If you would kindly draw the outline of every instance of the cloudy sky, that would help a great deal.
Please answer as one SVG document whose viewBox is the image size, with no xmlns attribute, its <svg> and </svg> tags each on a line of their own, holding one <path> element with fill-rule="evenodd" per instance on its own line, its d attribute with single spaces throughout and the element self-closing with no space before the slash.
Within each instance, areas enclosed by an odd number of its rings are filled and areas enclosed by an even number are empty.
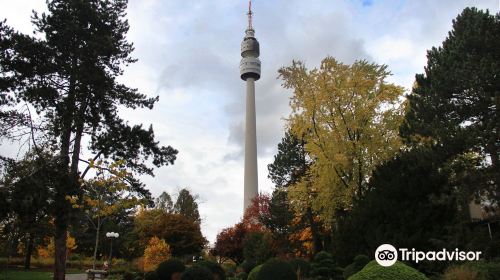
<svg viewBox="0 0 500 280">
<path fill-rule="evenodd" d="M 184 186 L 199 195 L 203 234 L 212 242 L 219 231 L 237 222 L 242 217 L 243 193 L 244 83 L 239 77 L 240 45 L 246 25 L 247 0 L 129 0 L 128 17 L 131 27 L 128 37 L 136 46 L 134 56 L 140 60 L 128 68 L 121 81 L 151 96 L 160 95 L 160 100 L 152 111 L 121 111 L 123 117 L 134 123 L 152 124 L 160 143 L 173 146 L 180 151 L 175 165 L 157 169 L 155 178 L 143 178 L 152 193 L 157 196 L 163 191 L 174 193 Z M 254 26 L 261 45 L 262 77 L 256 86 L 259 186 L 262 192 L 271 192 L 272 184 L 267 178 L 267 165 L 272 161 L 277 145 L 284 133 L 284 119 L 289 114 L 288 99 L 291 93 L 282 89 L 276 73 L 279 68 L 290 64 L 293 59 L 305 61 L 308 67 L 316 67 L 324 56 L 330 55 L 348 64 L 357 59 L 364 59 L 388 65 L 393 74 L 390 80 L 407 88 L 411 86 L 415 73 L 421 73 L 426 62 L 426 50 L 441 43 L 451 28 L 451 22 L 467 5 L 498 12 L 499 0 L 299 0 L 254 0 Z M 45 0 L 0 0 L 0 20 L 6 18 L 8 24 L 23 32 L 31 32 L 30 16 L 32 10 L 45 11 Z M 2 155 L 7 155 L 6 143 L 3 143 Z"/>
</svg>

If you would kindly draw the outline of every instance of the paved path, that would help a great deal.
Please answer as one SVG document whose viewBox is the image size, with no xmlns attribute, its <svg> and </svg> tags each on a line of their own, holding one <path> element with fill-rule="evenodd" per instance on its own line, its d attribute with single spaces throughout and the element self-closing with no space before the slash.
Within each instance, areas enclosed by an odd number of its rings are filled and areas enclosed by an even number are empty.
<svg viewBox="0 0 500 280">
<path fill-rule="evenodd" d="M 87 279 L 86 274 L 67 274 L 66 276 L 66 280 L 85 280 Z"/>
</svg>

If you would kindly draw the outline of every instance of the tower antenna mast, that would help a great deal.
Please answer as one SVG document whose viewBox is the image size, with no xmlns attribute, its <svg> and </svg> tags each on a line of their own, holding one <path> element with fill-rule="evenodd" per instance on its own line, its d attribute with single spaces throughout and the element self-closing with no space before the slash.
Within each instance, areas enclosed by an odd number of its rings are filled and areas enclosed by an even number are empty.
<svg viewBox="0 0 500 280">
<path fill-rule="evenodd" d="M 249 30 L 253 30 L 253 17 L 252 6 L 252 2 L 253 1 L 249 0 L 249 9 L 247 14 L 248 16 L 248 28 Z"/>
</svg>

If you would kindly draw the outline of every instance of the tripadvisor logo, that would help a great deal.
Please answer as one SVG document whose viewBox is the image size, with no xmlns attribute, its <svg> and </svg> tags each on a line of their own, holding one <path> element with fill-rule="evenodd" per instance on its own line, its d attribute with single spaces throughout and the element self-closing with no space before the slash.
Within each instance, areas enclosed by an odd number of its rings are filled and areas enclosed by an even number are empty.
<svg viewBox="0 0 500 280">
<path fill-rule="evenodd" d="M 401 248 L 397 249 L 393 246 L 389 244 L 384 244 L 379 246 L 375 252 L 375 259 L 379 265 L 386 267 L 391 266 L 399 260 L 404 261 L 411 261 L 417 263 L 424 261 L 478 261 L 482 252 L 478 251 L 460 251 L 459 249 L 451 250 L 443 249 L 439 251 L 430 251 L 424 252 L 415 250 L 414 248 L 410 250 L 406 248 Z"/>
<path fill-rule="evenodd" d="M 375 259 L 379 265 L 386 267 L 391 266 L 398 260 L 398 253 L 395 247 L 389 244 L 383 244 L 378 247 L 375 253 Z"/>
</svg>

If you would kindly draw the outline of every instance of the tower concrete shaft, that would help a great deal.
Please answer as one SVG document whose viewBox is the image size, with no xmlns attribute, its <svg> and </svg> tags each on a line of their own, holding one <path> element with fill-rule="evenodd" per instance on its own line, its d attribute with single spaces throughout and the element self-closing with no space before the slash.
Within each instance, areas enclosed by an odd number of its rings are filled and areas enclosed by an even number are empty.
<svg viewBox="0 0 500 280">
<path fill-rule="evenodd" d="M 252 201 L 258 194 L 257 150 L 256 125 L 255 92 L 255 81 L 260 80 L 261 68 L 261 63 L 259 59 L 260 51 L 259 43 L 255 37 L 255 32 L 252 25 L 252 17 L 253 13 L 251 9 L 251 0 L 249 1 L 248 22 L 248 27 L 245 36 L 241 45 L 241 54 L 242 58 L 240 64 L 240 74 L 242 80 L 246 81 L 246 106 L 245 139 L 244 191 L 244 212 L 252 203 Z"/>
<path fill-rule="evenodd" d="M 258 182 L 257 159 L 256 123 L 255 96 L 255 80 L 249 77 L 246 81 L 246 111 L 245 134 L 245 154 L 244 177 L 244 210 L 248 208 L 252 203 L 252 199 L 258 195 Z"/>
</svg>

